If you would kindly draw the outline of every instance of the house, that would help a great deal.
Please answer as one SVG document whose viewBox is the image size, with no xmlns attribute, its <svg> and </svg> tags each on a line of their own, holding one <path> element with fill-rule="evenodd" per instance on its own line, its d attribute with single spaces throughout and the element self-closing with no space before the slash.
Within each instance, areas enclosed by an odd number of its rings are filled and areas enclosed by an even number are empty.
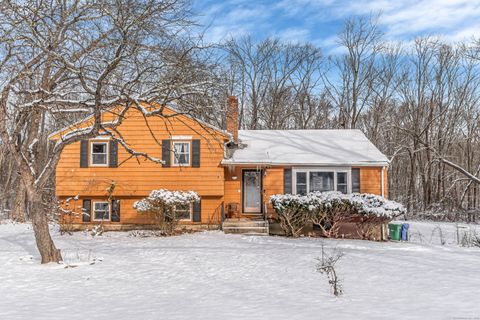
<svg viewBox="0 0 480 320">
<path fill-rule="evenodd" d="M 346 192 L 362 192 L 387 196 L 387 169 L 390 161 L 358 130 L 238 130 L 238 104 L 235 97 L 230 97 L 227 110 L 227 131 L 214 127 L 184 114 L 177 114 L 173 108 L 164 108 L 168 118 L 155 117 L 150 119 L 147 127 L 144 116 L 136 109 L 130 109 L 118 129 L 127 145 L 135 151 L 147 154 L 155 161 L 134 157 L 108 135 L 100 135 L 88 141 L 81 141 L 67 146 L 62 153 L 56 172 L 56 193 L 66 211 L 81 212 L 68 222 L 75 229 L 89 228 L 101 222 L 106 229 L 123 229 L 144 228 L 154 224 L 152 216 L 139 213 L 132 207 L 134 202 L 147 196 L 152 189 L 189 190 L 196 191 L 202 200 L 190 207 L 180 209 L 183 218 L 181 224 L 194 228 L 201 228 L 211 225 L 219 225 L 225 216 L 236 215 L 251 219 L 273 215 L 273 211 L 267 200 L 272 194 L 335 190 Z M 91 125 L 92 119 L 88 119 L 52 134 L 51 139 L 56 140 L 74 130 Z M 115 112 L 104 111 L 102 122 L 115 120 Z"/>
</svg>

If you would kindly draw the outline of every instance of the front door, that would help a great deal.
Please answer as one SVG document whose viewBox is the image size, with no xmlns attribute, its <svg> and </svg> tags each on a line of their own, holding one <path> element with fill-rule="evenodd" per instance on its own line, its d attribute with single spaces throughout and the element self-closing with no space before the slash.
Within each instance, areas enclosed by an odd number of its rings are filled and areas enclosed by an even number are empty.
<svg viewBox="0 0 480 320">
<path fill-rule="evenodd" d="M 244 170 L 242 179 L 243 183 L 243 213 L 262 213 L 262 207 L 262 172 L 255 170 Z"/>
</svg>

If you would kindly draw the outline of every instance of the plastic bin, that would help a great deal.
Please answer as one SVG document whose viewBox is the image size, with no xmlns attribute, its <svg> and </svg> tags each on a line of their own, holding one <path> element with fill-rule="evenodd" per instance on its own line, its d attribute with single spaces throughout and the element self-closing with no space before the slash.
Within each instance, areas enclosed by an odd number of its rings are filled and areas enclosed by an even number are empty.
<svg viewBox="0 0 480 320">
<path fill-rule="evenodd" d="M 389 235 L 391 240 L 400 241 L 401 237 L 401 233 L 402 225 L 403 224 L 391 223 L 389 225 L 388 223 Z"/>
<path fill-rule="evenodd" d="M 409 225 L 408 223 L 404 223 L 402 224 L 401 233 L 401 240 L 404 241 L 408 241 L 408 233 Z"/>
</svg>

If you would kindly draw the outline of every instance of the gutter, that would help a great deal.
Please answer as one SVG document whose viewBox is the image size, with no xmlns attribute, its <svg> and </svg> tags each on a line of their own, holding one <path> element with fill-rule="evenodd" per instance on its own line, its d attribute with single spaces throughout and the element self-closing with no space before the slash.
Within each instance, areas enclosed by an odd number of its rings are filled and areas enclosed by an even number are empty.
<svg viewBox="0 0 480 320">
<path fill-rule="evenodd" d="M 321 166 L 360 166 L 377 167 L 381 166 L 383 168 L 389 166 L 389 162 L 384 161 L 378 162 L 366 162 L 344 163 L 280 163 L 276 163 L 269 161 L 256 162 L 254 161 L 248 162 L 250 161 L 233 161 L 229 159 L 223 159 L 221 162 L 222 165 L 257 165 L 280 166 L 306 166 L 310 167 Z"/>
</svg>

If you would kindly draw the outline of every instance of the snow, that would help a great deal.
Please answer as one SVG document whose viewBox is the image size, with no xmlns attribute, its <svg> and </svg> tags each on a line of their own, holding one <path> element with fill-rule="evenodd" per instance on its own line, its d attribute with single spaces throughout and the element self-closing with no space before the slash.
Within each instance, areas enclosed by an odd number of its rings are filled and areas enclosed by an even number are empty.
<svg viewBox="0 0 480 320">
<path fill-rule="evenodd" d="M 279 194 L 270 196 L 270 201 L 275 209 L 280 212 L 285 208 L 292 206 L 296 208 L 302 207 L 310 211 L 326 212 L 333 207 L 340 206 L 345 209 L 345 205 L 361 214 L 382 217 L 392 218 L 407 212 L 403 205 L 394 201 L 386 199 L 382 196 L 365 193 L 357 193 L 345 194 L 335 191 L 329 192 L 312 192 L 305 195 Z"/>
<path fill-rule="evenodd" d="M 134 203 L 133 207 L 140 212 L 148 212 L 155 208 L 159 207 L 160 204 L 164 206 L 171 207 L 176 205 L 180 205 L 192 203 L 200 200 L 198 194 L 193 191 L 172 191 L 164 189 L 157 190 L 152 190 L 148 197 Z"/>
<path fill-rule="evenodd" d="M 319 165 L 326 166 L 331 165 L 335 166 L 344 165 L 371 165 L 386 166 L 389 162 L 388 158 L 375 147 L 360 130 L 239 130 L 239 141 L 247 147 L 236 150 L 232 158 L 221 161 L 225 164 L 253 164 L 292 165 Z"/>
<path fill-rule="evenodd" d="M 226 235 L 219 231 L 204 232 L 164 238 L 134 238 L 125 232 L 109 233 L 99 237 L 92 237 L 85 232 L 62 236 L 53 229 L 54 238 L 70 267 L 54 264 L 40 265 L 31 228 L 25 224 L 0 224 L 0 319 L 267 319 L 384 319 L 388 318 L 425 319 L 480 318 L 480 306 L 478 301 L 480 248 L 463 248 L 450 241 L 441 246 L 434 238 L 429 241 L 431 231 L 439 225 L 450 236 L 455 229 L 455 224 L 413 223 L 410 229 L 414 232 L 425 232 L 424 240 L 407 243 L 392 242 L 386 243 L 355 240 L 334 240 L 311 238 L 260 237 L 235 235 Z M 343 282 L 344 295 L 336 299 L 331 293 L 325 276 L 315 271 L 315 258 L 320 256 L 323 242 L 327 251 L 337 248 L 346 255 L 337 263 L 337 271 Z"/>
</svg>

